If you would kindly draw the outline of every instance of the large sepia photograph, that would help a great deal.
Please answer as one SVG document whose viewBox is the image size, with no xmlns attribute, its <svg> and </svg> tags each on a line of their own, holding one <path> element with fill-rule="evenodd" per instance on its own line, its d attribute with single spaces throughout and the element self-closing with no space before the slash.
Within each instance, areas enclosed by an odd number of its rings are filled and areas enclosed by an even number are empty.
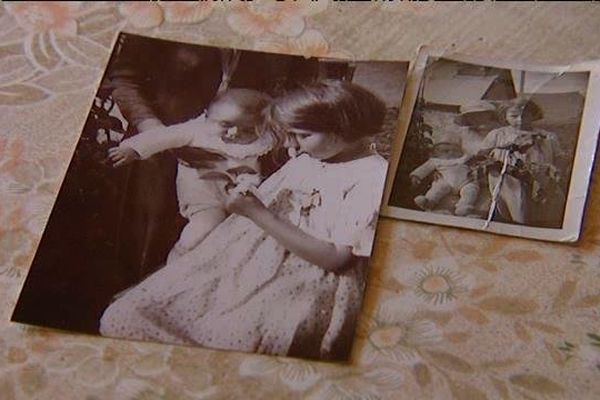
<svg viewBox="0 0 600 400">
<path fill-rule="evenodd" d="M 111 337 L 324 360 L 348 360 L 363 296 L 387 171 L 408 69 L 407 62 L 368 62 L 267 53 L 193 45 L 121 33 L 93 103 L 11 320 L 18 322 Z"/>
<path fill-rule="evenodd" d="M 597 100 L 590 89 L 595 76 L 590 69 L 573 67 L 545 68 L 518 65 L 511 66 L 461 57 L 451 58 L 429 55 L 425 52 L 420 56 L 412 87 L 408 89 L 404 135 L 399 138 L 397 158 L 394 162 L 386 193 L 384 215 L 393 217 L 547 240 L 573 241 L 578 238 L 598 131 L 598 119 L 592 106 Z"/>
</svg>

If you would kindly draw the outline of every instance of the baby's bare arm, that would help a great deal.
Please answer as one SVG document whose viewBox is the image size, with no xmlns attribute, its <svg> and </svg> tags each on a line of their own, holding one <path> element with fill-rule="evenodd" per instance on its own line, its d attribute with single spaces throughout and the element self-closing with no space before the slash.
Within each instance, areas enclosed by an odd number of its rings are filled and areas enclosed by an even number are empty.
<svg viewBox="0 0 600 400">
<path fill-rule="evenodd" d="M 108 156 L 113 163 L 113 167 L 119 167 L 133 162 L 141 158 L 139 154 L 133 149 L 129 147 L 113 147 L 108 150 Z"/>
</svg>

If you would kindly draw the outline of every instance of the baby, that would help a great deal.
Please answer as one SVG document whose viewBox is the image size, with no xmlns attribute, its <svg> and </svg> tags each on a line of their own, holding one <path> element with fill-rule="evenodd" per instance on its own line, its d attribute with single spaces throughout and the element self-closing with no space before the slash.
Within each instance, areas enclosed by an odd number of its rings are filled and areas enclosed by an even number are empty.
<svg viewBox="0 0 600 400">
<path fill-rule="evenodd" d="M 270 102 L 270 97 L 260 92 L 247 89 L 230 89 L 215 98 L 205 113 L 194 119 L 180 124 L 148 130 L 122 141 L 119 146 L 109 150 L 109 156 L 115 166 L 120 166 L 141 159 L 146 159 L 160 152 L 172 149 L 179 160 L 176 183 L 180 214 L 189 221 L 183 230 L 178 241 L 169 254 L 168 262 L 184 254 L 193 248 L 216 226 L 226 218 L 228 214 L 224 206 L 224 200 L 227 190 L 232 187 L 243 191 L 250 190 L 260 183 L 258 158 L 272 150 L 274 143 L 273 138 L 267 135 L 258 135 L 256 127 L 262 119 L 262 111 Z M 213 161 L 214 168 L 205 167 L 206 160 Z"/>
<path fill-rule="evenodd" d="M 466 163 L 470 156 L 464 155 L 459 145 L 451 142 L 439 142 L 434 145 L 431 158 L 410 173 L 411 182 L 415 186 L 419 185 L 426 177 L 435 172 L 439 175 L 432 183 L 431 188 L 423 195 L 416 196 L 414 200 L 415 204 L 424 210 L 432 210 L 446 196 L 452 193 L 459 194 L 460 198 L 456 204 L 454 214 L 458 216 L 465 216 L 472 212 L 479 195 L 479 183 L 472 177 L 471 170 Z"/>
</svg>

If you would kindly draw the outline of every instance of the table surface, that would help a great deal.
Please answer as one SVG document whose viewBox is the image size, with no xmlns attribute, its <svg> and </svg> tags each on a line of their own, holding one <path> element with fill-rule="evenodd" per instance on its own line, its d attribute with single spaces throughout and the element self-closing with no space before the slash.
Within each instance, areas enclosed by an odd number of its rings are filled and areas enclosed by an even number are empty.
<svg viewBox="0 0 600 400">
<path fill-rule="evenodd" d="M 152 2 L 119 6 L 115 3 L 78 4 L 28 3 L 0 4 L 0 300 L 0 392 L 3 398 L 151 399 L 242 398 L 377 399 L 381 398 L 532 399 L 560 398 L 583 399 L 600 398 L 600 336 L 600 253 L 600 188 L 595 175 L 581 242 L 576 245 L 552 244 L 381 218 L 364 313 L 351 365 L 339 365 L 75 335 L 10 323 L 9 319 L 110 52 L 118 30 L 197 43 L 253 49 L 275 46 L 283 51 L 322 56 L 342 53 L 362 59 L 412 60 L 420 44 L 475 55 L 543 64 L 563 64 L 600 58 L 600 5 L 592 3 L 541 3 L 423 4 L 415 2 L 254 1 L 169 4 Z"/>
</svg>

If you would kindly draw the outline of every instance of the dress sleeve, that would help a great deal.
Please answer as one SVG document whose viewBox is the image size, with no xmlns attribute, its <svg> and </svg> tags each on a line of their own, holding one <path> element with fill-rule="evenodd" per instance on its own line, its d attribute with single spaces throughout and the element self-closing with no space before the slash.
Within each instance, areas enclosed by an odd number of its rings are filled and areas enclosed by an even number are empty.
<svg viewBox="0 0 600 400">
<path fill-rule="evenodd" d="M 501 131 L 502 128 L 498 128 L 493 130 L 489 132 L 483 140 L 481 144 L 480 150 L 490 150 L 498 146 L 498 135 Z"/>
<path fill-rule="evenodd" d="M 111 66 L 108 73 L 107 78 L 114 89 L 112 95 L 120 110 L 129 123 L 139 129 L 143 126 L 159 126 L 163 124 L 156 114 L 156 110 L 152 106 L 151 101 L 145 89 L 144 84 L 148 81 L 149 77 L 147 69 L 139 67 L 146 61 L 147 54 L 155 54 L 156 49 L 151 49 L 144 45 L 144 41 L 136 38 L 127 36 L 121 43 L 122 49 L 119 56 Z"/>
<path fill-rule="evenodd" d="M 346 194 L 341 207 L 341 214 L 334 236 L 335 244 L 351 246 L 354 255 L 362 257 L 369 257 L 372 250 L 379 213 L 387 168 L 387 163 L 382 159 L 375 165 L 371 166 L 368 171 L 360 176 L 356 183 Z"/>
</svg>

